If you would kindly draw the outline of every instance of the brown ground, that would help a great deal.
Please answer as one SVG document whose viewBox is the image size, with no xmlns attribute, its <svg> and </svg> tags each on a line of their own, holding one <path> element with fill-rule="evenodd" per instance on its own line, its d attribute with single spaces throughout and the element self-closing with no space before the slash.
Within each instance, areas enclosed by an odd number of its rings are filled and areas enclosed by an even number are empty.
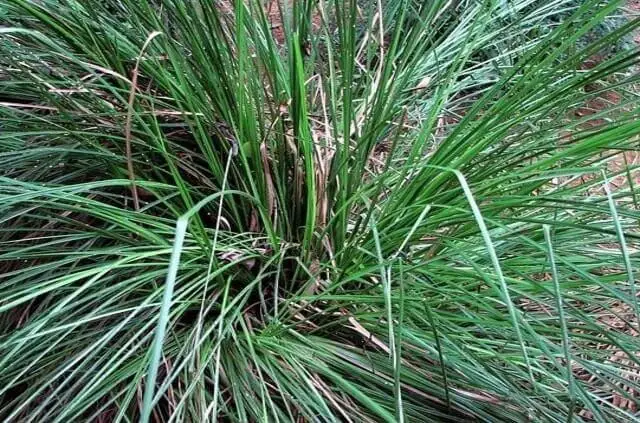
<svg viewBox="0 0 640 423">
<path fill-rule="evenodd" d="M 635 314 L 627 304 L 620 304 L 612 309 L 614 313 L 604 310 L 598 320 L 615 331 L 622 331 L 632 336 L 639 336 L 637 330 L 639 323 Z M 593 389 L 611 392 L 610 402 L 615 406 L 626 409 L 632 413 L 637 413 L 640 400 L 640 392 L 628 385 L 622 387 L 631 398 L 626 398 L 603 385 Z M 626 370 L 628 380 L 637 383 L 640 378 L 640 366 L 630 359 L 625 352 L 607 345 L 610 352 L 608 362 L 617 364 Z M 583 109 L 579 109 L 576 113 L 583 113 L 592 114 L 604 109 L 611 104 L 618 104 L 621 98 L 619 94 L 611 91 L 589 102 Z M 610 173 L 623 171 L 626 167 L 640 164 L 640 151 L 631 151 L 620 154 L 608 163 Z M 640 16 L 640 0 L 628 0 L 626 5 L 630 14 L 629 19 Z M 597 380 L 596 375 L 585 374 L 576 368 L 576 377 L 586 382 L 587 386 L 592 387 Z M 629 184 L 625 177 L 618 177 L 611 181 L 614 190 Z M 582 410 L 579 415 L 588 420 L 594 419 L 590 412 Z M 633 179 L 636 186 L 640 185 L 640 172 L 635 172 Z M 636 31 L 634 40 L 640 47 L 640 31 Z M 640 359 L 640 352 L 636 352 L 636 356 Z M 625 322 L 626 319 L 635 329 Z"/>
</svg>

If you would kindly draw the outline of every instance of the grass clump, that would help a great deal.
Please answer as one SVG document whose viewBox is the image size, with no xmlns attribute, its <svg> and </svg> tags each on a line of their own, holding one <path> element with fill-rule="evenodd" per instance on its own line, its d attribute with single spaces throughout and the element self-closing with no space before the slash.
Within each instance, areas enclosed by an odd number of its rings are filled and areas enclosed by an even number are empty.
<svg viewBox="0 0 640 423">
<path fill-rule="evenodd" d="M 0 415 L 4 421 L 111 421 L 115 422 L 266 421 L 628 421 L 636 418 L 638 326 L 635 277 L 638 266 L 637 168 L 632 164 L 609 166 L 638 144 L 636 50 L 622 51 L 585 71 L 580 68 L 594 54 L 623 38 L 639 24 L 635 20 L 583 47 L 576 43 L 614 12 L 617 2 L 529 1 L 391 1 L 357 5 L 355 0 L 298 1 L 274 6 L 252 0 L 235 2 L 94 0 L 1 1 L 0 6 L 0 197 Z M 618 100 L 579 118 L 574 110 L 614 89 Z M 560 24 L 541 36 L 536 28 L 559 12 L 565 14 Z"/>
</svg>

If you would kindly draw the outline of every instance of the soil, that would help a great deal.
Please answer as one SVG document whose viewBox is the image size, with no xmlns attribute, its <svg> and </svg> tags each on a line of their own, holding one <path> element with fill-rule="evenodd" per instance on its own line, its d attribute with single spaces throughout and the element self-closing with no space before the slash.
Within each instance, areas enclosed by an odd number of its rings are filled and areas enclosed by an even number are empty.
<svg viewBox="0 0 640 423">
<path fill-rule="evenodd" d="M 625 397 L 616 391 L 604 386 L 594 388 L 608 390 L 611 394 L 610 400 L 614 406 L 626 409 L 631 413 L 635 414 L 638 410 L 637 406 L 640 401 L 640 392 L 631 385 L 640 379 L 640 367 L 635 360 L 631 360 L 627 353 L 607 345 L 610 354 L 607 362 L 612 363 L 617 363 L 626 369 L 627 377 L 631 384 L 622 387 L 627 393 L 629 397 Z M 612 308 L 613 313 L 604 309 L 599 321 L 614 330 L 622 331 L 632 336 L 638 336 L 638 325 L 637 316 L 632 311 L 630 306 L 621 303 Z M 618 104 L 622 97 L 614 91 L 606 92 L 601 96 L 590 101 L 583 109 L 579 109 L 576 113 L 584 112 L 590 114 L 603 110 L 610 104 Z M 640 164 L 640 149 L 619 154 L 608 163 L 610 173 L 620 172 L 629 166 Z M 626 4 L 630 19 L 637 18 L 640 14 L 640 0 L 628 0 Z M 587 386 L 593 386 L 596 381 L 596 375 L 590 375 L 576 370 L 575 374 L 578 378 L 585 381 Z M 619 189 L 624 186 L 628 185 L 628 180 L 624 175 L 611 180 L 612 190 Z M 578 415 L 589 421 L 593 420 L 593 415 L 585 410 L 581 410 Z M 637 30 L 633 38 L 636 44 L 640 47 L 640 30 Z M 637 187 L 640 182 L 640 172 L 636 172 L 632 179 Z M 635 352 L 637 357 L 640 358 L 640 352 Z M 640 92 L 640 87 L 636 87 L 637 92 Z"/>
</svg>

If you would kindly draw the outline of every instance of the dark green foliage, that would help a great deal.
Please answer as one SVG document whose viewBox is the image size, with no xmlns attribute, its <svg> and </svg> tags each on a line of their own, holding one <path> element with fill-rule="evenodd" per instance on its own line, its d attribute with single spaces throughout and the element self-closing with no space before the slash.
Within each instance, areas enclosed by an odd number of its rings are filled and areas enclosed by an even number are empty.
<svg viewBox="0 0 640 423">
<path fill-rule="evenodd" d="M 638 25 L 637 21 L 581 46 L 580 42 L 617 10 L 617 5 L 593 1 L 556 18 L 571 1 L 375 1 L 357 8 L 357 1 L 298 1 L 273 21 L 260 2 L 88 0 L 0 0 L 0 420 L 14 422 L 398 421 L 631 421 L 638 418 L 630 405 L 640 388 L 631 373 L 638 370 L 637 303 L 638 237 L 637 165 L 620 161 L 620 153 L 638 149 L 637 51 L 619 51 L 587 71 L 578 70 L 594 53 L 617 43 Z M 575 108 L 614 89 L 620 100 L 593 115 L 576 117 Z M 553 18 L 560 25 L 544 29 Z"/>
</svg>

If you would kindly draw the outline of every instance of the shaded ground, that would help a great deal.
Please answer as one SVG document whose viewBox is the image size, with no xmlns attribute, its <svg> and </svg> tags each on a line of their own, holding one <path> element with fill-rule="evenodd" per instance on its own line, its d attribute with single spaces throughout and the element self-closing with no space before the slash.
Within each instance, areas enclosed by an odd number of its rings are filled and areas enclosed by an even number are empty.
<svg viewBox="0 0 640 423">
<path fill-rule="evenodd" d="M 627 371 L 626 377 L 630 384 L 624 387 L 628 394 L 628 398 L 613 392 L 611 399 L 611 403 L 622 408 L 626 408 L 634 414 L 638 411 L 640 400 L 640 392 L 630 385 L 640 382 L 640 366 L 635 362 L 623 351 L 612 348 L 602 346 L 608 350 L 609 355 L 603 364 L 612 363 L 619 363 L 626 367 Z M 599 320 L 613 331 L 620 331 L 632 336 L 639 336 L 638 328 L 640 324 L 638 317 L 628 304 L 620 304 L 610 310 L 602 310 Z M 583 108 L 576 110 L 578 116 L 584 114 L 594 114 L 613 104 L 619 104 L 621 96 L 614 91 L 608 91 L 599 97 L 592 100 Z M 628 168 L 640 165 L 640 148 L 639 150 L 620 153 L 608 162 L 609 173 L 620 173 Z M 602 382 L 597 375 L 588 374 L 576 367 L 575 372 L 577 377 L 588 382 L 596 390 L 608 391 L 607 386 L 601 386 Z M 640 0 L 629 0 L 626 4 L 629 19 L 634 19 L 640 17 Z M 628 186 L 628 176 L 623 175 L 611 180 L 613 190 Z M 640 186 L 640 172 L 635 171 L 631 178 L 635 186 Z M 583 410 L 578 414 L 585 419 L 594 419 L 590 412 Z M 640 30 L 637 30 L 633 38 L 637 46 L 640 47 Z M 636 93 L 640 95 L 640 85 L 636 89 Z M 640 358 L 640 352 L 635 352 L 636 357 Z"/>
</svg>

